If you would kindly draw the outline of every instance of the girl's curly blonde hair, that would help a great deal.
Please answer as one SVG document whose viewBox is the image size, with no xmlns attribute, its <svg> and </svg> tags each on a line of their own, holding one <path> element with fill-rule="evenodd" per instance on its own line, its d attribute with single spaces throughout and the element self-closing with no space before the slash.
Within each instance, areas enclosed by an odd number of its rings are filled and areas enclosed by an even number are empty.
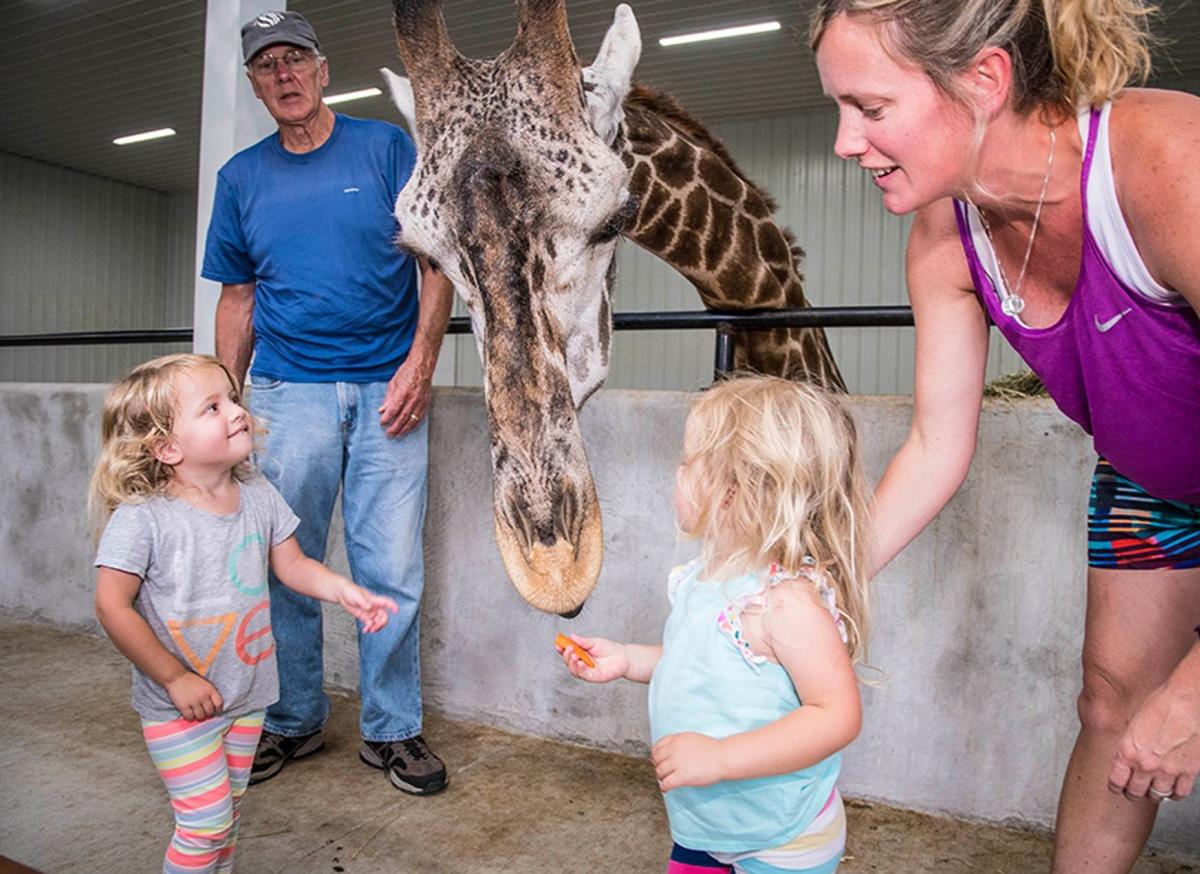
<svg viewBox="0 0 1200 874">
<path fill-rule="evenodd" d="M 811 556 L 836 592 L 839 609 L 847 620 L 848 646 L 853 661 L 864 660 L 869 626 L 868 591 L 868 491 L 860 460 L 854 421 L 835 396 L 814 385 L 765 376 L 744 376 L 721 381 L 702 394 L 690 410 L 684 447 L 683 476 L 695 510 L 693 523 L 680 529 L 686 537 L 702 540 L 707 573 L 713 577 L 755 570 L 775 562 L 788 570 L 799 570 Z"/>
<path fill-rule="evenodd" d="M 235 380 L 222 363 L 214 356 L 191 354 L 172 354 L 143 363 L 113 385 L 106 394 L 102 417 L 102 446 L 90 482 L 88 506 L 94 530 L 99 531 L 117 506 L 123 503 L 136 503 L 165 492 L 172 475 L 171 467 L 162 463 L 155 455 L 156 449 L 170 438 L 177 409 L 177 394 L 180 374 L 214 367 L 226 375 L 239 405 L 242 397 Z M 233 469 L 234 477 L 246 480 L 252 471 L 250 461 L 246 460 Z"/>
</svg>

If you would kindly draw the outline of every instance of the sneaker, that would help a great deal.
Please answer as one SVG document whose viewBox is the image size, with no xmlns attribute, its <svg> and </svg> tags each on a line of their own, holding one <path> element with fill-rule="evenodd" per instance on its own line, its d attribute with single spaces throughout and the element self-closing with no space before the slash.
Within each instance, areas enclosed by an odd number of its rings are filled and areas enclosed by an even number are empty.
<svg viewBox="0 0 1200 874">
<path fill-rule="evenodd" d="M 390 742 L 374 742 L 364 740 L 359 754 L 362 761 L 370 766 L 387 771 L 391 783 L 397 788 L 410 794 L 427 795 L 442 791 L 448 784 L 447 773 L 443 762 L 431 751 L 423 736 L 419 735 L 406 740 Z"/>
<path fill-rule="evenodd" d="M 317 753 L 324 748 L 323 732 L 319 730 L 311 734 L 295 737 L 284 736 L 263 730 L 255 754 L 249 779 L 250 784 L 260 783 L 277 775 L 289 760 L 302 758 Z"/>
</svg>

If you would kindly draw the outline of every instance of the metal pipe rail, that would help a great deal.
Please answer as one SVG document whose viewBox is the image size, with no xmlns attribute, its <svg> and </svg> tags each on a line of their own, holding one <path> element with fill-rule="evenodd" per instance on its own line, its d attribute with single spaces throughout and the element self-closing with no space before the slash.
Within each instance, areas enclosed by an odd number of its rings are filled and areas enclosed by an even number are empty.
<svg viewBox="0 0 1200 874">
<path fill-rule="evenodd" d="M 718 378 L 732 369 L 734 337 L 739 330 L 761 330 L 796 327 L 888 327 L 913 325 L 912 308 L 905 306 L 823 307 L 744 311 L 627 312 L 614 314 L 614 331 L 713 329 L 716 333 L 714 372 Z M 0 335 L 0 348 L 38 346 L 131 344 L 165 342 L 191 342 L 194 337 L 193 328 L 177 328 L 8 335 Z M 469 317 L 451 318 L 446 333 L 458 335 L 472 332 Z"/>
</svg>

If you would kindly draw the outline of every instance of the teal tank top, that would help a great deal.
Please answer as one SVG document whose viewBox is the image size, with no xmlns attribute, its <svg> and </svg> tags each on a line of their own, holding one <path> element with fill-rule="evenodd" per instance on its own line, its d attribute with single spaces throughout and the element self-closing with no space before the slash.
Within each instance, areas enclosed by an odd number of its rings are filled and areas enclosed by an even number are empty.
<svg viewBox="0 0 1200 874">
<path fill-rule="evenodd" d="M 649 685 L 649 711 L 652 741 L 656 743 L 664 736 L 689 731 L 720 738 L 759 728 L 803 705 L 782 666 L 753 657 L 741 637 L 737 616 L 741 604 L 766 589 L 766 575 L 748 574 L 720 582 L 699 579 L 701 564 L 699 559 L 672 572 L 668 592 L 673 606 L 664 629 L 663 654 Z M 782 775 L 675 789 L 664 795 L 673 840 L 686 848 L 707 851 L 742 852 L 782 845 L 808 828 L 830 797 L 841 768 L 840 752 L 810 767 Z M 832 609 L 832 589 L 821 592 Z"/>
</svg>

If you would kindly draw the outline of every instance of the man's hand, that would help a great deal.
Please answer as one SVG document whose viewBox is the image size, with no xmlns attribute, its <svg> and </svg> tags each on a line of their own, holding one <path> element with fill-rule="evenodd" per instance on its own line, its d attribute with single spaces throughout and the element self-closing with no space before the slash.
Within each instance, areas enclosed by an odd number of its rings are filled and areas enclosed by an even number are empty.
<svg viewBox="0 0 1200 874">
<path fill-rule="evenodd" d="M 453 301 L 453 288 L 448 278 L 422 257 L 419 261 L 421 275 L 418 323 L 408 356 L 389 383 L 384 403 L 379 409 L 381 425 L 390 437 L 403 436 L 417 427 L 425 416 L 430 402 L 433 376 Z"/>
<path fill-rule="evenodd" d="M 1200 766 L 1200 693 L 1187 694 L 1165 684 L 1149 696 L 1132 719 L 1121 741 L 1108 781 L 1110 791 L 1134 799 L 1147 798 L 1155 802 L 1186 797 L 1192 791 Z"/>
<path fill-rule="evenodd" d="M 425 369 L 410 355 L 398 369 L 389 382 L 384 403 L 379 409 L 381 425 L 389 437 L 401 437 L 416 428 L 427 412 L 432 392 L 432 369 Z"/>
<path fill-rule="evenodd" d="M 192 672 L 188 671 L 166 684 L 166 690 L 172 702 L 183 718 L 190 721 L 200 721 L 214 716 L 223 710 L 223 700 L 216 688 L 204 678 Z"/>
<path fill-rule="evenodd" d="M 683 732 L 663 737 L 651 750 L 651 760 L 655 767 L 659 788 L 664 793 L 682 786 L 707 786 L 722 780 L 721 740 L 693 732 Z"/>
</svg>

